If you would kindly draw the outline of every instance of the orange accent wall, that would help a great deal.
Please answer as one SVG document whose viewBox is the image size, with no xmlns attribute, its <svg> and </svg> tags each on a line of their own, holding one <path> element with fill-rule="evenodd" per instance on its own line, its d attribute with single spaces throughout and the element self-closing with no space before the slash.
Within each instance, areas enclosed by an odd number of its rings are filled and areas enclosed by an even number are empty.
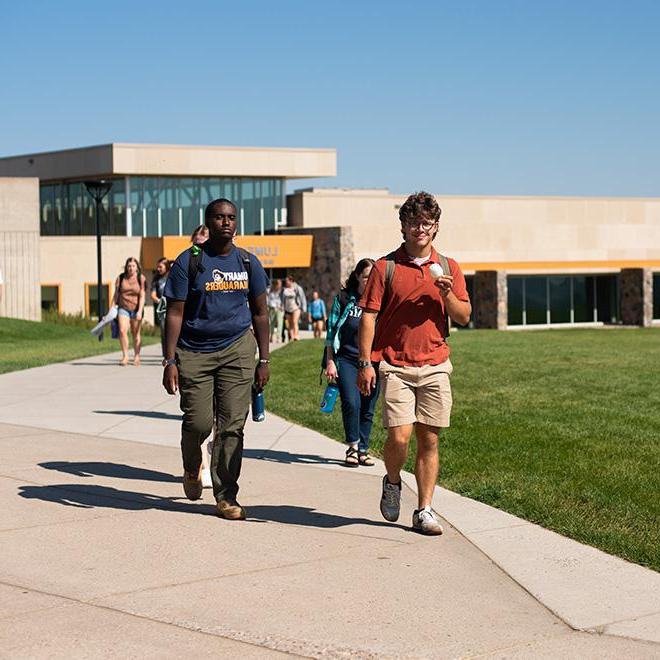
<svg viewBox="0 0 660 660">
<path fill-rule="evenodd" d="M 307 235 L 284 236 L 279 235 L 237 236 L 234 240 L 235 244 L 256 255 L 265 268 L 294 268 L 311 266 L 312 260 L 313 236 Z M 191 245 L 188 237 L 170 236 L 158 237 L 147 237 L 142 239 L 141 264 L 144 269 L 153 269 L 158 259 L 162 257 L 172 260 Z"/>
</svg>

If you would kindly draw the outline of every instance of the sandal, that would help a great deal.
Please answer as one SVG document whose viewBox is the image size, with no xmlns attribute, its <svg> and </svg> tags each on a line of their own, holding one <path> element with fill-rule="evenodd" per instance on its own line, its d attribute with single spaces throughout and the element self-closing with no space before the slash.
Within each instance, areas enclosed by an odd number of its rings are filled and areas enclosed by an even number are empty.
<svg viewBox="0 0 660 660">
<path fill-rule="evenodd" d="M 345 466 L 350 467 L 358 467 L 359 463 L 358 454 L 357 449 L 353 447 L 349 447 L 346 451 L 345 462 L 344 461 Z"/>
<path fill-rule="evenodd" d="M 358 456 L 358 462 L 360 466 L 374 466 L 375 464 L 373 460 L 367 452 L 360 452 Z"/>
</svg>

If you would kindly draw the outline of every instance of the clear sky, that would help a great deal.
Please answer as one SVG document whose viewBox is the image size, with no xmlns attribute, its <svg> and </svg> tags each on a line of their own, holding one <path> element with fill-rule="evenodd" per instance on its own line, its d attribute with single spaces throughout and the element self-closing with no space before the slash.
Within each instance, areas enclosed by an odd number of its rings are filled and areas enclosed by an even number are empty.
<svg viewBox="0 0 660 660">
<path fill-rule="evenodd" d="M 423 188 L 437 194 L 586 195 L 660 196 L 660 3 L 656 0 L 547 0 L 327 1 L 151 0 L 100 2 L 0 0 L 0 156 L 110 142 L 147 142 L 261 146 L 335 147 L 338 152 L 338 177 L 331 179 L 293 182 L 290 188 L 306 186 L 385 187 L 400 194 Z"/>
</svg>

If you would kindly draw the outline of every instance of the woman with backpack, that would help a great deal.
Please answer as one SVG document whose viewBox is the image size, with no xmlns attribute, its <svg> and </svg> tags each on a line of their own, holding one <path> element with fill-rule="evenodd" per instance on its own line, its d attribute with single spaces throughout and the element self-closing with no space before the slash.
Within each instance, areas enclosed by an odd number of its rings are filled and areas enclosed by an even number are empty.
<svg viewBox="0 0 660 660">
<path fill-rule="evenodd" d="M 116 279 L 113 303 L 118 307 L 117 319 L 119 330 L 119 339 L 122 353 L 121 366 L 126 366 L 128 362 L 128 336 L 129 326 L 133 339 L 134 356 L 133 365 L 140 366 L 141 330 L 145 300 L 145 291 L 146 277 L 142 274 L 139 262 L 133 257 L 129 257 L 125 263 L 124 271 Z"/>
<path fill-rule="evenodd" d="M 154 311 L 154 322 L 160 329 L 162 352 L 164 357 L 165 349 L 164 339 L 166 308 L 166 300 L 164 296 L 164 290 L 166 283 L 170 265 L 169 260 L 163 257 L 158 260 L 152 281 L 151 288 L 151 299 L 153 303 Z"/>
<path fill-rule="evenodd" d="M 336 380 L 339 388 L 343 423 L 347 445 L 345 465 L 349 467 L 370 466 L 375 465 L 368 452 L 370 435 L 379 388 L 378 381 L 369 396 L 363 396 L 357 388 L 358 360 L 358 329 L 362 310 L 358 305 L 374 263 L 373 259 L 365 258 L 359 261 L 350 275 L 345 285 L 334 299 L 327 324 L 325 375 L 329 381 Z"/>
</svg>

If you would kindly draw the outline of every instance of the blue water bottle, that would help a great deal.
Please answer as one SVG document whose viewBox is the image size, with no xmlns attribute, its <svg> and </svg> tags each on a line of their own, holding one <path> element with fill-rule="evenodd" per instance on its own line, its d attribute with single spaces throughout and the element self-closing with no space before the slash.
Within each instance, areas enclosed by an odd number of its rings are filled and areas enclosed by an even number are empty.
<svg viewBox="0 0 660 660">
<path fill-rule="evenodd" d="M 252 389 L 252 399 L 251 403 L 252 411 L 252 419 L 256 422 L 262 422 L 265 418 L 265 403 L 263 390 L 258 389 L 256 385 L 253 384 Z"/>
<path fill-rule="evenodd" d="M 335 382 L 329 382 L 324 392 L 320 407 L 320 411 L 324 413 L 330 414 L 333 412 L 336 400 L 339 393 L 339 390 Z"/>
</svg>

